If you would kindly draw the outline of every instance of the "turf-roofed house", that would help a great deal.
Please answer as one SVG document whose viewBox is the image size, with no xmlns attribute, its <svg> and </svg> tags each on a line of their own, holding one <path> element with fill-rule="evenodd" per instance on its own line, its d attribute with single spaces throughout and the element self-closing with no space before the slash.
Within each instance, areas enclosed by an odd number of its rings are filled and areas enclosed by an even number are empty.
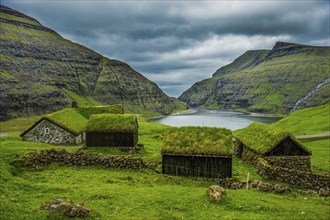
<svg viewBox="0 0 330 220">
<path fill-rule="evenodd" d="M 277 130 L 266 125 L 255 123 L 245 128 L 235 131 L 234 134 L 236 140 L 234 149 L 235 155 L 246 161 L 256 165 L 257 159 L 261 157 L 267 160 L 271 165 L 289 168 L 293 169 L 308 170 L 310 169 L 310 160 L 311 152 L 300 142 L 293 136 L 289 133 Z"/>
<path fill-rule="evenodd" d="M 170 128 L 164 135 L 164 144 L 161 149 L 162 155 L 162 170 L 163 174 L 182 176 L 217 178 L 221 179 L 232 176 L 232 157 L 233 151 L 232 134 L 230 130 L 222 128 L 198 127 L 182 127 L 178 128 Z"/>
<path fill-rule="evenodd" d="M 100 114 L 96 115 L 91 115 L 87 124 L 86 129 L 86 147 L 106 147 L 129 148 L 134 148 L 138 142 L 138 122 L 136 116 L 131 114 Z"/>
<path fill-rule="evenodd" d="M 54 144 L 80 144 L 84 143 L 86 138 L 85 133 L 86 126 L 90 116 L 96 114 L 108 113 L 117 114 L 123 114 L 123 110 L 122 105 L 118 104 L 116 105 L 102 106 L 71 108 L 64 109 L 53 113 L 44 115 L 44 116 L 21 134 L 24 141 L 39 142 Z"/>
<path fill-rule="evenodd" d="M 29 128 L 20 135 L 24 141 L 39 142 L 55 144 L 80 144 L 84 142 L 85 137 L 84 132 L 86 124 L 88 119 L 81 114 L 78 109 L 73 108 L 69 108 L 59 111 L 45 115 L 39 120 Z"/>
</svg>

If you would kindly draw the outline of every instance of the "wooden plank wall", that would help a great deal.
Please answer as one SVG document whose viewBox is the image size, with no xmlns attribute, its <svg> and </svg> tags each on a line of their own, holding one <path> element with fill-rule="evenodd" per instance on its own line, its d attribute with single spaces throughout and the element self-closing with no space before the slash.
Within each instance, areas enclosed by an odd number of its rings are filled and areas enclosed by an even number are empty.
<svg viewBox="0 0 330 220">
<path fill-rule="evenodd" d="M 232 177 L 232 157 L 197 156 L 179 155 L 166 154 L 162 154 L 162 173 L 165 174 L 180 176 L 204 177 L 211 178 L 218 178 L 223 179 L 227 177 Z"/>
<path fill-rule="evenodd" d="M 137 132 L 129 131 L 121 131 L 123 132 L 117 131 L 119 132 L 86 132 L 86 146 L 89 147 L 134 147 L 138 142 L 138 137 Z"/>
<path fill-rule="evenodd" d="M 308 156 L 308 153 L 306 152 L 298 146 L 297 145 L 297 144 L 292 141 L 292 140 L 288 138 L 286 139 L 271 151 L 268 153 L 264 155 L 267 156 Z"/>
</svg>

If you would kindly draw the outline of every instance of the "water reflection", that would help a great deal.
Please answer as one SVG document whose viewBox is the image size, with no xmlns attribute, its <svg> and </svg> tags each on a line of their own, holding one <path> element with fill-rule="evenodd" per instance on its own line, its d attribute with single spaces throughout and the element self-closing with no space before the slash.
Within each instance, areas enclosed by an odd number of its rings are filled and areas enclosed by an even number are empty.
<svg viewBox="0 0 330 220">
<path fill-rule="evenodd" d="M 253 116 L 242 113 L 236 112 L 221 111 L 217 110 L 197 109 L 193 109 L 195 113 L 188 114 L 184 114 L 172 115 L 160 118 L 155 119 L 151 120 L 155 123 L 164 124 L 178 127 L 183 126 L 197 126 L 218 127 L 222 127 L 227 128 L 231 130 L 235 130 L 246 127 L 252 123 L 257 122 L 268 124 L 279 120 L 281 118 L 275 117 Z"/>
</svg>

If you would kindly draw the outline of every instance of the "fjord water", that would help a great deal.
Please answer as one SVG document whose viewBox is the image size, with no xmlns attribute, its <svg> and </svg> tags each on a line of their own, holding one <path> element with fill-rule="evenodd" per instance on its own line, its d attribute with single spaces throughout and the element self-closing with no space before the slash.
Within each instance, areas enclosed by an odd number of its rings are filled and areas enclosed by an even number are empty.
<svg viewBox="0 0 330 220">
<path fill-rule="evenodd" d="M 222 127 L 227 128 L 231 130 L 236 130 L 247 126 L 255 122 L 259 122 L 261 123 L 268 124 L 277 121 L 282 118 L 277 117 L 255 116 L 237 112 L 232 112 L 215 110 L 199 109 L 192 109 L 194 113 L 185 114 L 181 114 L 171 115 L 160 118 L 153 119 L 152 122 L 162 124 L 178 127 L 183 126 L 195 126 L 218 127 Z"/>
</svg>

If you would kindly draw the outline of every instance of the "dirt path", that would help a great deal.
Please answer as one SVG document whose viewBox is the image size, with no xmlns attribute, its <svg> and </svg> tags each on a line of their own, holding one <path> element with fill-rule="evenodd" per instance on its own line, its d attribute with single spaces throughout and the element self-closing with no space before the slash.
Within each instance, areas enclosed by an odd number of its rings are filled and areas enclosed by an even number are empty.
<svg viewBox="0 0 330 220">
<path fill-rule="evenodd" d="M 306 139 L 315 139 L 313 138 L 317 139 L 321 139 L 330 137 L 330 132 L 326 132 L 326 133 L 319 134 L 305 135 L 300 136 L 296 136 L 296 138 L 301 140 Z"/>
</svg>

